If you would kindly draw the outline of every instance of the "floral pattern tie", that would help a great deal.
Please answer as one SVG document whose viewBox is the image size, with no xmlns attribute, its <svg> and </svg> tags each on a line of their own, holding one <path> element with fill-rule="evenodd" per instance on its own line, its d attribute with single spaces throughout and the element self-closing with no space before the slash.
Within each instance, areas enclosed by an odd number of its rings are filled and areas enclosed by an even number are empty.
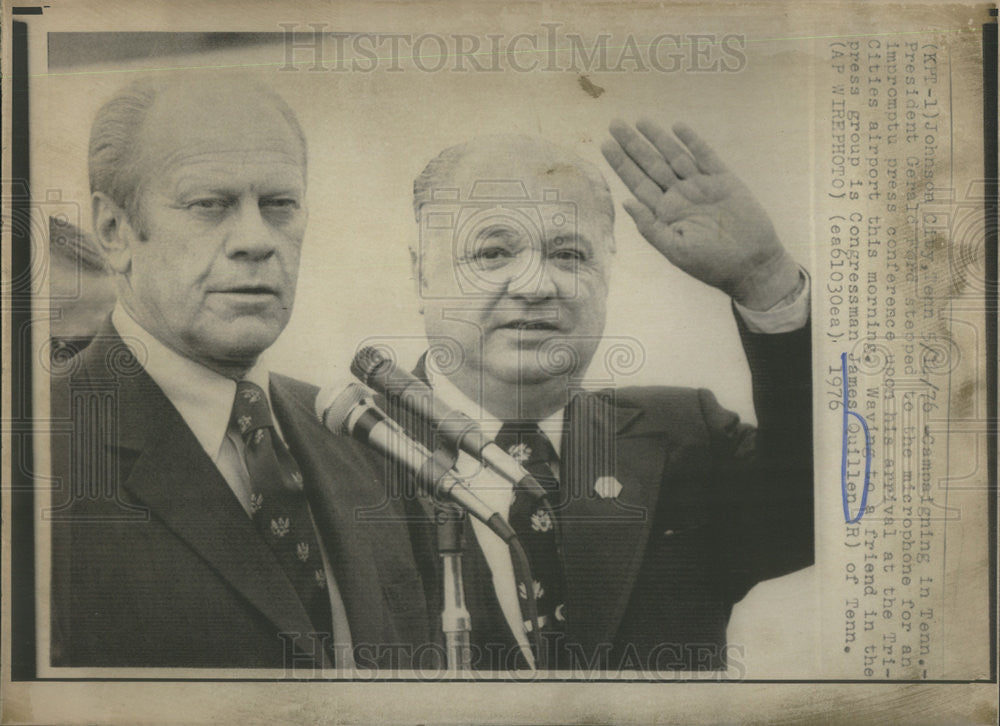
<svg viewBox="0 0 1000 726">
<path fill-rule="evenodd" d="M 518 535 L 527 555 L 532 573 L 540 630 L 546 652 L 542 659 L 545 666 L 551 668 L 558 666 L 554 661 L 565 626 L 565 580 L 552 512 L 525 490 L 517 488 L 509 514 L 509 523 Z M 523 466 L 547 492 L 549 502 L 554 505 L 558 502 L 558 482 L 550 465 L 558 460 L 550 441 L 541 431 L 536 422 L 506 422 L 494 440 Z M 518 583 L 518 592 L 525 628 L 530 632 L 532 626 L 527 617 L 527 593 L 524 583 Z"/>
<path fill-rule="evenodd" d="M 240 435 L 245 445 L 244 457 L 251 484 L 251 517 L 257 529 L 274 553 L 300 598 L 317 632 L 324 633 L 331 631 L 332 618 L 323 563 L 304 491 L 302 474 L 290 453 L 277 435 L 265 393 L 258 385 L 239 380 L 230 423 Z"/>
</svg>

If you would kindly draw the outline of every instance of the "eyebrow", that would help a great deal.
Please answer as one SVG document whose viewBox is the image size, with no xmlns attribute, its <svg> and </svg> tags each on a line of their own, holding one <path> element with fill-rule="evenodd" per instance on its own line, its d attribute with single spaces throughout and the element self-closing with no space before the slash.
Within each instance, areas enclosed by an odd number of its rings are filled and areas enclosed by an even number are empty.
<svg viewBox="0 0 1000 726">
<path fill-rule="evenodd" d="M 556 249 L 574 246 L 581 248 L 592 254 L 596 248 L 591 239 L 587 236 L 578 232 L 567 234 L 561 234 L 547 238 L 543 242 L 544 247 Z M 521 240 L 521 235 L 507 226 L 499 224 L 487 226 L 479 230 L 471 241 L 473 245 L 494 239 L 505 241 Z"/>
<path fill-rule="evenodd" d="M 259 196 L 264 197 L 293 196 L 298 196 L 303 193 L 303 189 L 285 188 L 281 188 L 276 191 L 263 193 L 260 193 Z"/>
<path fill-rule="evenodd" d="M 484 227 L 477 232 L 474 238 L 476 242 L 498 237 L 503 238 L 506 240 L 515 239 L 519 236 L 516 231 L 508 227 L 498 223 Z"/>
<path fill-rule="evenodd" d="M 195 179 L 186 180 L 181 178 L 173 188 L 176 195 L 183 197 L 201 194 L 208 194 L 231 198 L 240 196 L 244 190 L 217 184 L 213 182 L 205 182 Z M 266 198 L 285 196 L 301 196 L 304 192 L 304 187 L 283 186 L 272 189 L 262 190 L 256 185 L 252 185 L 249 190 L 256 193 L 261 197 Z"/>
<path fill-rule="evenodd" d="M 594 250 L 594 245 L 588 237 L 579 233 L 563 234 L 550 238 L 547 244 L 554 247 L 566 246 L 576 244 L 586 248 L 590 251 Z"/>
</svg>

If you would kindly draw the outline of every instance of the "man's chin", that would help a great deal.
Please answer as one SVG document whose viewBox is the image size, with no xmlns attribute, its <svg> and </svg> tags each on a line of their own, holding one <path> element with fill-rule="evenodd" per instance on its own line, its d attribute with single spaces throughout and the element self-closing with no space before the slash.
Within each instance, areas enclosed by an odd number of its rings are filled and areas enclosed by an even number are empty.
<svg viewBox="0 0 1000 726">
<path fill-rule="evenodd" d="M 485 359 L 493 362 L 492 366 L 498 377 L 510 383 L 519 383 L 523 385 L 540 384 L 557 378 L 562 379 L 585 367 L 586 362 L 581 359 L 581 352 L 571 345 L 550 338 L 545 345 L 533 346 L 522 346 L 489 355 L 491 351 L 487 350 Z"/>
<path fill-rule="evenodd" d="M 494 367 L 494 377 L 508 384 L 526 386 L 545 384 L 562 377 L 565 372 L 557 367 L 550 367 L 543 365 L 539 365 L 537 361 L 531 360 L 530 362 L 522 360 L 520 362 L 512 361 L 507 364 Z"/>
<path fill-rule="evenodd" d="M 213 338 L 203 338 L 205 344 L 199 347 L 205 351 L 207 358 L 220 364 L 240 368 L 250 368 L 263 352 L 274 343 L 281 331 L 279 326 L 258 324 L 227 326 L 226 330 Z"/>
</svg>

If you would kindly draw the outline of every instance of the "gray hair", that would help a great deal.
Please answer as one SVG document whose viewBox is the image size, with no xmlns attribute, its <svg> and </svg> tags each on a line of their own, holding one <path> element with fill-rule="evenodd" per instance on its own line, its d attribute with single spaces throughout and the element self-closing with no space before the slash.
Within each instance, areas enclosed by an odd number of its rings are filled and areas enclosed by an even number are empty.
<svg viewBox="0 0 1000 726">
<path fill-rule="evenodd" d="M 420 223 L 422 206 L 432 200 L 433 190 L 449 187 L 449 182 L 463 160 L 478 151 L 492 148 L 510 154 L 529 154 L 541 164 L 546 164 L 550 170 L 568 166 L 580 174 L 590 185 L 609 222 L 606 238 L 610 251 L 614 251 L 613 227 L 615 216 L 613 199 L 606 179 L 597 167 L 569 150 L 542 138 L 516 134 L 502 134 L 477 137 L 445 149 L 432 159 L 415 179 L 413 185 L 413 207 L 416 220 Z"/>
<path fill-rule="evenodd" d="M 100 192 L 106 194 L 123 209 L 141 237 L 145 236 L 138 203 L 143 175 L 139 137 L 143 125 L 153 104 L 165 90 L 186 81 L 169 81 L 159 78 L 145 77 L 122 88 L 98 110 L 91 131 L 88 155 L 88 168 L 91 193 Z M 270 100 L 288 123 L 301 145 L 304 172 L 307 159 L 307 146 L 304 134 L 293 110 L 277 93 L 262 83 L 253 83 L 248 86 Z"/>
</svg>

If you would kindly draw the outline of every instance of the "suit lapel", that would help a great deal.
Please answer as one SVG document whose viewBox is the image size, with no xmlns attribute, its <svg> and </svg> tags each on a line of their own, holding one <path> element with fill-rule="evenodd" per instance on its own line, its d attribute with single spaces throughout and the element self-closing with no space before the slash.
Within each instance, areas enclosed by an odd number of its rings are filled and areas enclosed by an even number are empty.
<svg viewBox="0 0 1000 726">
<path fill-rule="evenodd" d="M 643 557 L 657 503 L 665 455 L 661 439 L 662 429 L 649 420 L 640 408 L 615 404 L 612 394 L 580 393 L 572 398 L 565 415 L 567 430 L 560 458 L 561 488 L 564 504 L 560 507 L 561 549 L 566 573 L 569 641 L 583 645 L 586 658 L 602 643 L 611 643 L 626 608 Z M 621 490 L 617 497 L 601 496 L 595 488 L 599 481 L 604 492 L 620 484 Z M 427 381 L 424 355 L 415 366 L 414 375 Z"/>
<path fill-rule="evenodd" d="M 326 547 L 351 629 L 351 639 L 354 645 L 391 642 L 383 627 L 384 618 L 381 583 L 378 566 L 369 539 L 357 522 L 357 513 L 375 505 L 359 486 L 370 483 L 371 474 L 350 463 L 358 461 L 356 453 L 342 437 L 334 436 L 318 422 L 312 409 L 297 398 L 280 377 L 272 377 L 270 392 L 275 411 L 290 449 L 303 472 L 314 516 Z M 372 491 L 382 491 L 377 485 Z"/>
<path fill-rule="evenodd" d="M 117 381 L 117 432 L 107 444 L 117 450 L 121 464 L 133 463 L 121 485 L 148 507 L 150 516 L 159 520 L 196 552 L 225 580 L 265 616 L 279 632 L 307 633 L 314 629 L 293 588 L 274 556 L 255 528 L 215 465 L 205 452 L 178 412 L 151 378 L 138 366 L 123 372 L 121 364 L 100 365 L 117 360 L 114 353 L 124 351 L 124 344 L 111 328 L 96 340 L 88 360 L 99 362 L 88 370 L 92 379 Z"/>
<path fill-rule="evenodd" d="M 648 539 L 652 516 L 656 508 L 664 459 L 662 444 L 655 436 L 657 430 L 649 424 L 640 409 L 615 405 L 605 397 L 590 393 L 580 393 L 573 398 L 566 412 L 567 432 L 561 458 L 562 487 L 569 487 L 562 511 L 562 550 L 566 572 L 569 639 L 581 644 L 588 658 L 600 644 L 611 642 L 627 605 Z M 622 487 L 618 496 L 601 496 L 617 490 L 617 483 Z"/>
</svg>

